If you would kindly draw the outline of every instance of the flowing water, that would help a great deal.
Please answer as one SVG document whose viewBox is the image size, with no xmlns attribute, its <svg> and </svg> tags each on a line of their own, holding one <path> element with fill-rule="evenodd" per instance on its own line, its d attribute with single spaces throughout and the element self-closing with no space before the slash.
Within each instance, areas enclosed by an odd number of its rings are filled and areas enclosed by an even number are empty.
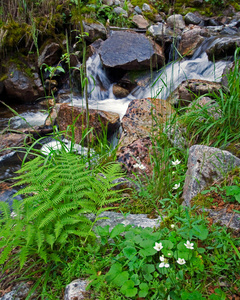
<svg viewBox="0 0 240 300">
<path fill-rule="evenodd" d="M 89 98 L 89 107 L 107 111 L 117 112 L 122 119 L 131 100 L 139 98 L 152 97 L 156 96 L 157 98 L 166 99 L 169 94 L 183 81 L 187 79 L 202 79 L 210 81 L 220 81 L 223 70 L 227 63 L 226 61 L 219 61 L 215 63 L 209 61 L 205 50 L 220 39 L 210 38 L 205 40 L 195 53 L 191 59 L 184 59 L 175 61 L 170 63 L 159 71 L 152 74 L 153 80 L 151 84 L 145 87 L 136 87 L 128 97 L 121 99 L 116 99 L 112 91 L 113 84 L 102 66 L 99 55 L 91 56 L 87 62 L 87 70 L 89 82 L 88 88 Z M 20 117 L 13 117 L 12 113 L 9 113 L 7 109 L 1 107 L 0 116 L 0 130 L 7 126 L 11 116 L 10 126 L 15 129 L 25 127 L 40 125 L 44 124 L 46 117 L 46 113 L 39 111 L 39 107 L 28 106 L 16 107 Z M 15 170 L 17 164 L 13 159 L 14 155 L 10 156 L 8 155 L 0 159 L 0 174 L 6 174 L 0 176 L 0 180 L 8 177 L 11 172 L 11 167 L 9 162 L 13 161 L 12 169 Z M 79 106 L 84 106 L 83 98 L 75 96 L 70 98 L 72 105 Z"/>
</svg>

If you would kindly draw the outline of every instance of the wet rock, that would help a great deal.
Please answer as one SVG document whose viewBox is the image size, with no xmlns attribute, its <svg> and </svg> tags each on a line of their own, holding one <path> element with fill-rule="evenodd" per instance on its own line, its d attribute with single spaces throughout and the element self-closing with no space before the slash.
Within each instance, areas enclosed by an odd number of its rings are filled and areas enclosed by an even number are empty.
<svg viewBox="0 0 240 300">
<path fill-rule="evenodd" d="M 58 85 L 58 82 L 55 80 L 46 79 L 44 83 L 44 84 L 45 89 L 50 93 L 48 94 L 52 94 L 49 92 L 51 91 L 55 92 L 57 89 L 56 89 Z"/>
<path fill-rule="evenodd" d="M 183 107 L 189 105 L 189 103 L 197 97 L 209 93 L 215 93 L 219 91 L 217 90 L 221 89 L 221 83 L 212 82 L 204 80 L 192 79 L 188 79 L 190 80 L 183 81 L 173 92 L 167 99 L 167 101 L 171 103 L 172 105 L 177 106 Z"/>
<path fill-rule="evenodd" d="M 149 22 L 141 15 L 134 15 L 132 19 L 133 23 L 140 29 L 145 29 L 149 26 Z"/>
<path fill-rule="evenodd" d="M 201 45 L 205 38 L 204 38 L 207 34 L 208 36 L 207 30 L 205 30 L 198 26 L 192 26 L 183 32 L 181 40 L 179 46 L 179 50 L 182 56 L 188 55 L 186 56 L 192 56 L 199 46 Z"/>
<path fill-rule="evenodd" d="M 224 27 L 224 28 L 220 33 L 223 35 L 236 35 L 238 32 L 237 28 L 228 27 Z"/>
<path fill-rule="evenodd" d="M 207 26 L 206 28 L 209 32 L 212 36 L 213 35 L 218 36 L 220 32 L 224 29 L 224 26 L 222 25 L 218 26 Z"/>
<path fill-rule="evenodd" d="M 113 93 L 116 98 L 121 98 L 119 99 L 127 97 L 129 95 L 129 91 L 126 89 L 116 84 L 114 84 L 113 87 Z"/>
<path fill-rule="evenodd" d="M 19 147 L 23 147 L 25 142 L 30 142 L 30 136 L 29 138 L 26 134 L 10 133 L 6 133 L 4 134 L 0 134 L 0 141 L 1 139 L 0 148 L 0 156 L 2 156 L 10 153 L 15 150 Z"/>
<path fill-rule="evenodd" d="M 14 199 L 15 199 L 19 201 L 23 200 L 22 199 L 20 195 L 13 197 L 14 195 L 17 191 L 16 189 L 11 188 L 11 185 L 4 182 L 0 182 L 0 201 L 3 202 L 7 202 L 11 208 Z"/>
<path fill-rule="evenodd" d="M 83 22 L 84 32 L 88 33 L 88 37 L 87 35 L 85 38 L 88 42 L 92 43 L 98 39 L 100 39 L 105 40 L 107 36 L 107 32 L 106 29 L 102 23 L 98 22 L 91 23 L 87 23 L 86 21 Z"/>
<path fill-rule="evenodd" d="M 91 143 L 97 142 L 97 137 L 101 136 L 103 132 L 103 128 L 107 128 L 107 134 L 108 138 L 112 136 L 118 129 L 120 125 L 120 121 L 118 113 L 107 112 L 99 110 L 93 109 L 89 109 L 89 127 L 94 129 L 89 133 L 89 138 Z M 82 137 L 82 133 L 85 128 L 86 124 L 86 110 L 79 107 L 70 106 L 64 103 L 65 104 L 61 104 L 57 116 L 57 123 L 58 121 L 60 131 L 66 131 L 69 127 L 71 125 L 75 122 L 75 141 L 78 145 L 81 141 Z M 69 130 L 65 133 L 65 137 L 71 139 L 71 131 Z"/>
<path fill-rule="evenodd" d="M 229 88 L 228 75 L 230 73 L 236 72 L 240 72 L 240 67 L 238 64 L 239 70 L 235 70 L 236 66 L 235 67 L 235 62 L 232 62 L 229 64 L 224 68 L 221 80 L 222 85 L 226 88 L 228 89 Z"/>
<path fill-rule="evenodd" d="M 88 50 L 88 55 L 89 57 L 97 53 L 98 53 L 99 50 L 101 46 L 104 41 L 102 39 L 98 39 L 92 43 L 91 42 L 91 46 L 90 44 Z"/>
<path fill-rule="evenodd" d="M 236 37 L 230 36 L 232 37 L 228 37 L 218 38 L 216 39 L 214 44 L 208 49 L 207 48 L 206 52 L 210 60 L 214 60 L 212 59 L 219 60 L 225 58 L 229 56 L 233 56 L 235 51 L 237 47 L 240 47 L 240 37 L 238 36 L 234 36 Z"/>
<path fill-rule="evenodd" d="M 173 29 L 177 28 L 182 30 L 182 29 L 186 28 L 184 27 L 186 26 L 182 15 L 178 14 L 174 14 L 167 18 L 167 23 L 170 28 Z"/>
<path fill-rule="evenodd" d="M 199 17 L 193 13 L 190 12 L 186 14 L 184 18 L 186 25 L 192 24 L 197 25 L 202 21 L 202 18 Z"/>
<path fill-rule="evenodd" d="M 6 93 L 9 98 L 25 103 L 31 103 L 35 102 L 39 98 L 44 97 L 44 90 L 40 79 L 38 73 L 34 73 L 30 74 L 23 69 L 20 70 L 14 63 L 10 64 L 8 68 L 7 79 L 4 80 L 4 84 Z"/>
<path fill-rule="evenodd" d="M 163 66 L 164 60 L 164 55 L 161 47 L 155 43 L 148 40 L 148 38 L 143 35 L 137 33 L 125 31 L 114 32 L 102 45 L 100 49 L 100 56 L 104 67 L 109 68 L 118 68 L 128 70 L 150 69 L 150 64 L 154 68 Z"/>
<path fill-rule="evenodd" d="M 87 298 L 86 295 L 87 294 L 86 289 L 88 282 L 85 280 L 80 279 L 76 279 L 66 286 L 65 290 L 64 299 L 65 300 L 76 300 L 85 299 Z"/>
<path fill-rule="evenodd" d="M 39 69 L 43 64 L 49 65 L 47 66 L 52 66 L 57 63 L 58 63 L 61 57 L 62 51 L 62 50 L 59 44 L 57 43 L 50 43 L 44 48 L 40 55 L 38 59 L 38 65 Z"/>
<path fill-rule="evenodd" d="M 211 184 L 216 180 L 220 180 L 226 176 L 227 172 L 231 171 L 235 166 L 240 166 L 240 159 L 230 153 L 230 152 L 215 148 L 202 145 L 194 145 L 189 149 L 188 168 L 186 175 L 183 191 L 183 196 L 182 196 L 184 200 L 183 205 L 190 206 L 191 199 L 195 196 L 206 187 Z"/>
</svg>

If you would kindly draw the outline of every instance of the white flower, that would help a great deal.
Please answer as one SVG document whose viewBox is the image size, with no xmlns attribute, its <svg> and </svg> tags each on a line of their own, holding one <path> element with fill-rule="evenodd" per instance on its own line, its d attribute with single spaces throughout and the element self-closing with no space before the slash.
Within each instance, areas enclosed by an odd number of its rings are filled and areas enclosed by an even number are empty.
<svg viewBox="0 0 240 300">
<path fill-rule="evenodd" d="M 142 165 L 144 164 L 139 164 L 137 163 L 133 165 L 134 168 L 138 168 L 142 170 L 146 169 L 146 166 Z"/>
<path fill-rule="evenodd" d="M 191 249 L 194 249 L 194 244 L 193 243 L 189 243 L 191 242 L 187 240 L 187 242 L 183 244 L 187 247 L 186 248 L 193 250 Z"/>
<path fill-rule="evenodd" d="M 173 228 L 176 226 L 173 224 L 171 224 L 170 227 Z"/>
<path fill-rule="evenodd" d="M 173 188 L 174 190 L 179 188 L 180 187 L 180 183 L 176 184 L 173 186 Z"/>
<path fill-rule="evenodd" d="M 159 243 L 155 242 L 155 246 L 153 247 L 156 251 L 160 251 L 163 247 L 161 242 Z"/>
<path fill-rule="evenodd" d="M 171 256 L 171 253 L 166 254 L 169 256 Z"/>
<path fill-rule="evenodd" d="M 181 163 L 182 162 L 177 159 L 176 161 L 172 161 L 172 165 L 176 166 L 177 165 Z"/>
<path fill-rule="evenodd" d="M 159 264 L 159 268 L 164 268 L 162 267 L 169 268 L 170 264 L 169 266 L 168 261 L 166 258 L 164 258 L 163 254 L 161 257 L 160 255 L 160 259 L 161 263 Z"/>
<path fill-rule="evenodd" d="M 15 218 L 17 215 L 13 210 L 10 215 L 12 218 Z"/>
<path fill-rule="evenodd" d="M 181 265 L 185 264 L 186 263 L 185 259 L 178 258 L 177 263 Z"/>
</svg>

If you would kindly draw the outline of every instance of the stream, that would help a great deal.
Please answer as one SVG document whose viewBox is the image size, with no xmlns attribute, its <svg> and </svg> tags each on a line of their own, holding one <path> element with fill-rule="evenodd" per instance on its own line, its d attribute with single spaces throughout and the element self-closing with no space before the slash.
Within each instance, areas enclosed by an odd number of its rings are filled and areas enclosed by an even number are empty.
<svg viewBox="0 0 240 300">
<path fill-rule="evenodd" d="M 183 81 L 187 79 L 201 79 L 211 81 L 220 81 L 223 70 L 228 62 L 224 61 L 219 61 L 215 63 L 209 61 L 205 50 L 213 44 L 216 40 L 207 38 L 197 50 L 192 58 L 179 60 L 170 63 L 159 71 L 155 71 L 152 75 L 153 83 L 144 87 L 138 87 L 134 89 L 128 97 L 121 99 L 116 99 L 112 91 L 113 85 L 109 79 L 101 63 L 99 55 L 95 55 L 89 58 L 87 62 L 87 70 L 89 81 L 88 91 L 89 95 L 89 107 L 102 110 L 115 112 L 119 114 L 121 119 L 123 117 L 131 100 L 141 98 L 157 96 L 157 98 L 166 99 L 171 92 Z M 22 118 L 16 116 L 5 107 L 3 106 L 0 107 L 0 130 L 2 130 L 10 124 L 11 128 L 16 129 L 32 126 L 43 125 L 48 113 L 43 111 L 41 106 L 25 105 L 12 106 Z M 6 180 L 13 176 L 13 172 L 20 167 L 20 163 L 18 155 L 11 153 L 0 158 L 0 181 Z M 66 102 L 71 101 L 72 105 L 77 106 L 84 106 L 81 96 L 74 96 L 66 100 Z"/>
</svg>

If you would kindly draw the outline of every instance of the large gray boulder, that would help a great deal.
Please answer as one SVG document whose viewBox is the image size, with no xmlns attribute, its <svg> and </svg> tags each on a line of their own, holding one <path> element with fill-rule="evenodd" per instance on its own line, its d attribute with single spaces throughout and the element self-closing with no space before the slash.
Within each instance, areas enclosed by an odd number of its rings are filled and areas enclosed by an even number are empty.
<svg viewBox="0 0 240 300">
<path fill-rule="evenodd" d="M 235 167 L 240 165 L 240 159 L 235 156 L 229 152 L 217 148 L 200 145 L 195 145 L 190 148 L 189 152 L 188 165 L 183 191 L 183 198 L 184 200 L 183 205 L 190 206 L 191 202 L 191 199 L 195 196 L 206 187 L 212 184 L 214 181 L 223 179 L 225 175 Z"/>
<path fill-rule="evenodd" d="M 59 44 L 54 42 L 51 43 L 46 45 L 40 54 L 39 58 L 38 59 L 38 66 L 41 67 L 43 63 L 49 66 L 53 66 L 54 64 L 58 63 L 61 57 L 62 51 L 62 50 Z"/>
<path fill-rule="evenodd" d="M 146 36 L 137 33 L 125 31 L 113 32 L 112 34 L 102 45 L 99 53 L 104 67 L 111 68 L 118 68 L 126 70 L 150 69 L 151 64 L 155 68 L 163 66 L 164 60 L 164 56 L 162 48 L 154 42 L 149 40 Z"/>
</svg>

